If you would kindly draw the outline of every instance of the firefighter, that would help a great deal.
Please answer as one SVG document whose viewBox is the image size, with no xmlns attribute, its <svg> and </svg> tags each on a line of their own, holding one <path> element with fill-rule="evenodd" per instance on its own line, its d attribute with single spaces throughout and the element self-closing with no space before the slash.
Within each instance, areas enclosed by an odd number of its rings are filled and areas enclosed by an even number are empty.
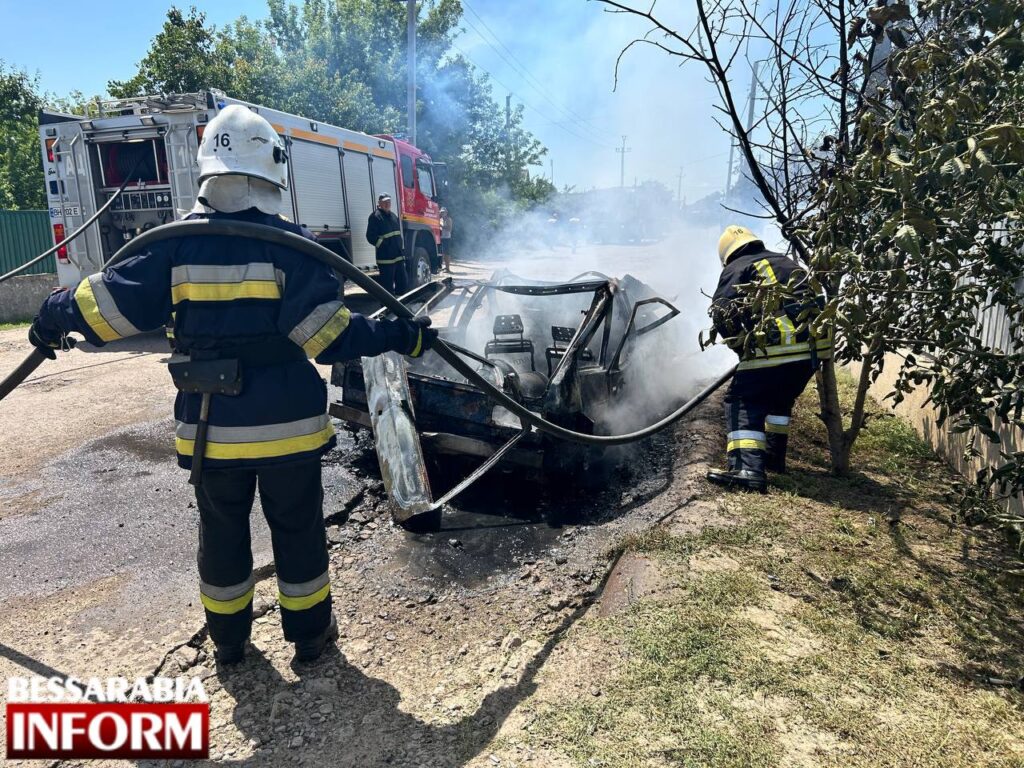
<svg viewBox="0 0 1024 768">
<path fill-rule="evenodd" d="M 716 330 L 737 352 L 741 360 L 725 398 L 728 469 L 708 471 L 707 479 L 716 485 L 765 493 L 767 489 L 766 471 L 785 472 L 785 460 L 791 416 L 794 404 L 817 368 L 819 361 L 832 356 L 831 339 L 813 339 L 808 332 L 806 315 L 817 305 L 817 298 L 808 286 L 806 272 L 799 263 L 781 254 L 766 250 L 762 241 L 745 227 L 733 225 L 726 228 L 719 241 L 718 249 L 723 271 L 709 311 Z M 764 348 L 751 348 L 745 337 L 758 326 L 741 287 L 749 285 L 769 286 L 780 283 L 781 300 L 773 318 Z"/>
<path fill-rule="evenodd" d="M 326 386 L 309 358 L 323 364 L 391 351 L 417 356 L 429 349 L 437 334 L 426 321 L 374 321 L 349 311 L 339 299 L 339 283 L 329 266 L 287 248 L 253 240 L 190 236 L 156 243 L 136 256 L 81 281 L 75 289 L 55 291 L 44 302 L 29 331 L 30 342 L 50 355 L 62 347 L 66 333 L 79 332 L 94 346 L 158 328 L 172 316 L 176 349 L 189 355 L 169 365 L 179 392 L 174 406 L 178 465 L 191 470 L 199 512 L 198 585 L 218 663 L 230 664 L 242 661 L 251 629 L 254 588 L 249 519 L 257 487 L 272 536 L 284 637 L 294 644 L 296 661 L 314 661 L 338 635 L 332 610 L 322 500 L 320 457 L 337 444 L 326 408 Z M 198 199 L 210 212 L 189 217 L 259 223 L 312 238 L 311 233 L 279 216 L 288 179 L 286 149 L 269 122 L 243 106 L 231 105 L 207 124 L 197 157 L 201 183 Z"/>
<path fill-rule="evenodd" d="M 376 261 L 379 271 L 381 284 L 394 295 L 401 296 L 407 291 L 407 275 L 401 226 L 398 216 L 391 211 L 391 197 L 385 193 L 378 196 L 376 210 L 369 216 L 366 234 L 366 239 L 376 249 Z"/>
</svg>

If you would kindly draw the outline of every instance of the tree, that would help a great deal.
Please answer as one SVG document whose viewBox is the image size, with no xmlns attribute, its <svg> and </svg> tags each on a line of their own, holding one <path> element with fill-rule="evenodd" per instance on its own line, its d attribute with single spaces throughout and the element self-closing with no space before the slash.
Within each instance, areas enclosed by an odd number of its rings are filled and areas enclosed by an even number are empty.
<svg viewBox="0 0 1024 768">
<path fill-rule="evenodd" d="M 192 8 L 187 15 L 173 7 L 134 78 L 108 86 L 116 97 L 217 87 L 235 97 L 373 134 L 402 134 L 406 124 L 406 30 L 403 6 L 377 0 L 303 0 L 301 6 L 268 0 L 268 19 L 257 21 L 242 17 L 220 30 L 206 23 L 204 15 Z M 547 181 L 529 177 L 528 168 L 539 164 L 546 150 L 522 126 L 522 108 L 513 109 L 508 123 L 493 97 L 487 77 L 451 50 L 462 12 L 459 0 L 433 0 L 423 4 L 417 34 L 418 144 L 434 158 L 448 162 L 451 181 L 449 206 L 459 214 L 459 235 L 499 225 L 518 208 L 542 202 L 554 192 Z"/>
<path fill-rule="evenodd" d="M 828 291 L 828 301 L 821 315 L 805 319 L 816 334 L 835 328 L 839 362 L 862 362 L 849 421 L 844 422 L 837 395 L 834 364 L 826 362 L 819 377 L 819 393 L 835 471 L 846 471 L 852 447 L 867 420 L 864 406 L 868 387 L 895 358 L 900 369 L 890 397 L 898 402 L 913 385 L 928 385 L 932 400 L 953 429 L 996 441 L 998 425 L 1024 429 L 1024 359 L 1019 348 L 1001 348 L 978 333 L 983 314 L 996 308 L 1012 326 L 1021 327 L 1024 309 L 1017 283 L 1024 272 L 1024 233 L 1019 222 L 1024 154 L 1021 0 L 994 0 L 981 6 L 962 0 L 868 3 L 857 0 L 778 0 L 757 4 L 743 0 L 695 0 L 697 24 L 689 35 L 669 28 L 654 13 L 611 0 L 600 0 L 614 10 L 645 18 L 653 30 L 633 44 L 648 44 L 704 66 L 719 90 L 724 126 L 735 137 L 764 205 L 761 215 L 774 220 L 794 250 L 806 263 L 812 282 Z M 733 92 L 735 65 L 751 49 L 758 60 L 754 73 L 765 105 L 748 124 Z M 1024 456 L 1007 454 L 979 478 L 984 491 L 1001 485 L 1004 495 L 1024 489 Z M 768 314 L 781 298 L 761 291 L 749 299 Z"/>
<path fill-rule="evenodd" d="M 9 67 L 0 59 L 0 209 L 37 209 L 46 207 L 45 184 L 42 168 L 39 133 L 38 112 L 43 103 L 38 91 L 38 81 L 24 72 Z"/>
<path fill-rule="evenodd" d="M 174 6 L 168 12 L 163 28 L 153 41 L 150 50 L 140 63 L 138 73 L 127 81 L 110 81 L 107 89 L 116 99 L 158 93 L 189 93 L 212 87 L 224 88 L 231 85 L 231 76 L 226 62 L 218 49 L 216 30 L 206 25 L 204 14 L 191 7 L 187 15 Z"/>
</svg>

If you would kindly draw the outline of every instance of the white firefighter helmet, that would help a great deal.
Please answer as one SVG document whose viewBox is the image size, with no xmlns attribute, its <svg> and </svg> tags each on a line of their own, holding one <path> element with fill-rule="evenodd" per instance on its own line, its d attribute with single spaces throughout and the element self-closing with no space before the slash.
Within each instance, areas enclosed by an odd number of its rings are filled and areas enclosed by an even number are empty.
<svg viewBox="0 0 1024 768">
<path fill-rule="evenodd" d="M 205 127 L 197 158 L 201 182 L 211 178 L 225 176 L 243 176 L 266 181 L 281 189 L 288 189 L 287 158 L 284 144 L 268 121 L 244 106 L 238 105 L 229 105 L 218 113 Z"/>
<path fill-rule="evenodd" d="M 739 225 L 728 225 L 719 239 L 718 250 L 721 263 L 724 267 L 733 255 L 737 253 L 741 247 L 752 243 L 756 243 L 763 248 L 763 242 L 747 228 Z"/>
</svg>

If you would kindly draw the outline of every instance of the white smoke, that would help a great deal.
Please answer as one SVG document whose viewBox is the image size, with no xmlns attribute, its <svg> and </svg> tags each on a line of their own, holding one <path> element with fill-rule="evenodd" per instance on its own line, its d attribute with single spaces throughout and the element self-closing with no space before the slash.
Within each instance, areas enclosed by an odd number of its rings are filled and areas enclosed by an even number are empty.
<svg viewBox="0 0 1024 768">
<path fill-rule="evenodd" d="M 662 297 L 679 309 L 679 315 L 639 338 L 624 366 L 627 388 L 619 398 L 604 429 L 615 433 L 638 429 L 667 414 L 735 362 L 735 354 L 720 345 L 701 351 L 699 333 L 710 327 L 707 311 L 721 272 L 717 255 L 718 223 L 673 221 L 664 215 L 666 235 L 656 240 L 639 239 L 632 242 L 595 242 L 599 212 L 577 209 L 573 214 L 580 221 L 571 223 L 561 215 L 557 222 L 549 209 L 528 215 L 489 240 L 487 252 L 495 257 L 484 265 L 504 268 L 527 281 L 565 282 L 589 272 L 598 272 L 615 279 L 630 275 L 649 286 L 651 293 L 630 298 Z M 493 308 L 473 324 L 465 342 L 478 352 L 492 335 L 489 318 L 496 314 L 518 313 L 521 306 L 529 337 L 532 326 L 538 353 L 549 343 L 549 325 L 578 325 L 592 296 L 588 295 L 532 299 L 496 294 Z M 557 315 L 537 314 L 536 309 L 543 306 L 559 307 Z M 590 345 L 595 352 L 600 347 L 600 333 Z"/>
</svg>

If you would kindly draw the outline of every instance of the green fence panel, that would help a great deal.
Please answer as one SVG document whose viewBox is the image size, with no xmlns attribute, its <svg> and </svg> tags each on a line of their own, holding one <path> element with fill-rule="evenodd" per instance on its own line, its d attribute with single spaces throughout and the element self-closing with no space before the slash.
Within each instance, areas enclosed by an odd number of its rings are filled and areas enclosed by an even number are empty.
<svg viewBox="0 0 1024 768">
<path fill-rule="evenodd" d="M 3 209 L 0 213 L 0 274 L 5 273 L 29 261 L 53 245 L 51 226 L 48 211 L 42 210 L 7 211 Z M 54 255 L 52 255 L 20 274 L 52 273 L 56 271 Z"/>
</svg>

